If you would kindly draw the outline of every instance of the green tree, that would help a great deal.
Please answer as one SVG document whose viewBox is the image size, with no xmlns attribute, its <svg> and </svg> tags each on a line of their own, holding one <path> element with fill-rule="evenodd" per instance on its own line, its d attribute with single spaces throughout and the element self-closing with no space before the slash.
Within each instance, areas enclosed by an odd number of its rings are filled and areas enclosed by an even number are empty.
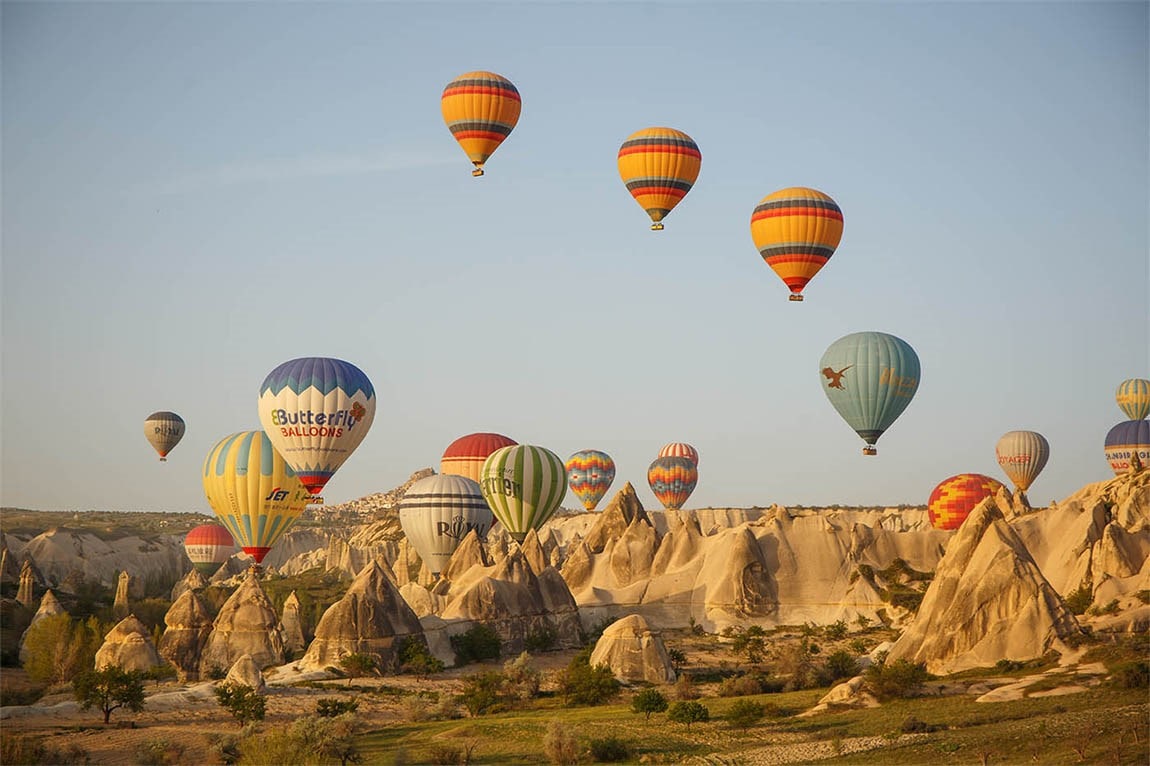
<svg viewBox="0 0 1150 766">
<path fill-rule="evenodd" d="M 766 649 L 765 632 L 761 626 L 752 625 L 736 631 L 732 644 L 732 648 L 736 654 L 745 655 L 749 663 L 756 664 L 762 661 Z"/>
<path fill-rule="evenodd" d="M 72 683 L 75 698 L 84 710 L 97 706 L 103 712 L 103 722 L 107 724 L 113 711 L 122 707 L 133 712 L 138 712 L 143 709 L 145 702 L 142 674 L 137 671 L 126 671 L 117 666 L 108 666 L 100 670 L 84 672 L 76 676 Z"/>
<path fill-rule="evenodd" d="M 745 730 L 763 718 L 765 710 L 763 705 L 747 699 L 740 699 L 732 704 L 725 718 L 731 725 Z"/>
<path fill-rule="evenodd" d="M 80 672 L 93 667 L 96 653 L 103 640 L 104 631 L 98 619 L 93 616 L 84 621 L 75 621 L 65 613 L 42 618 L 26 630 L 24 641 L 26 656 L 23 666 L 30 678 L 40 683 L 55 684 L 70 682 Z"/>
<path fill-rule="evenodd" d="M 320 717 L 337 717 L 344 714 L 357 712 L 358 707 L 358 702 L 354 699 L 350 699 L 346 700 L 338 698 L 320 698 L 316 704 L 316 715 Z"/>
<path fill-rule="evenodd" d="M 649 720 L 651 713 L 665 712 L 668 708 L 668 701 L 662 693 L 655 689 L 645 689 L 637 694 L 632 700 L 632 711 L 636 713 L 644 713 L 646 720 Z"/>
<path fill-rule="evenodd" d="M 503 683 L 503 675 L 497 672 L 490 671 L 482 673 L 473 674 L 463 678 L 462 702 L 472 716 L 482 715 L 498 705 L 501 701 L 500 691 Z"/>
<path fill-rule="evenodd" d="M 456 656 L 456 665 L 462 665 L 492 659 L 499 659 L 501 655 L 502 643 L 497 632 L 489 626 L 483 623 L 478 623 L 463 633 L 451 637 L 450 641 Z"/>
<path fill-rule="evenodd" d="M 400 670 L 405 673 L 411 673 L 423 678 L 431 674 L 442 672 L 445 668 L 445 664 L 431 653 L 424 640 L 413 637 L 408 637 L 402 640 L 397 654 Z"/>
<path fill-rule="evenodd" d="M 348 685 L 350 685 L 352 678 L 359 678 L 376 672 L 377 668 L 377 663 L 374 656 L 366 653 L 349 653 L 340 657 L 339 662 L 340 668 L 348 674 Z"/>
<path fill-rule="evenodd" d="M 709 709 L 702 703 L 695 701 L 676 701 L 670 705 L 667 715 L 669 721 L 680 723 L 686 723 L 688 730 L 692 723 L 710 721 Z"/>
<path fill-rule="evenodd" d="M 866 669 L 864 676 L 864 687 L 878 699 L 884 701 L 896 698 L 914 697 L 920 693 L 926 681 L 932 677 L 926 670 L 925 663 L 913 663 L 905 659 L 900 659 L 892 663 L 887 663 L 885 653 Z"/>
<path fill-rule="evenodd" d="M 237 721 L 241 727 L 251 722 L 264 720 L 266 709 L 266 699 L 249 686 L 236 683 L 222 683 L 216 687 L 214 691 L 218 704 L 226 709 Z"/>
<path fill-rule="evenodd" d="M 858 661 L 849 651 L 839 650 L 827 656 L 825 663 L 825 669 L 828 682 L 832 682 L 842 679 L 853 677 L 859 673 L 860 667 Z"/>
<path fill-rule="evenodd" d="M 559 691 L 564 697 L 565 702 L 586 705 L 594 705 L 601 704 L 617 694 L 621 685 L 615 678 L 609 666 L 602 664 L 591 666 L 589 662 L 590 647 L 580 652 L 559 675 L 558 683 Z"/>
</svg>

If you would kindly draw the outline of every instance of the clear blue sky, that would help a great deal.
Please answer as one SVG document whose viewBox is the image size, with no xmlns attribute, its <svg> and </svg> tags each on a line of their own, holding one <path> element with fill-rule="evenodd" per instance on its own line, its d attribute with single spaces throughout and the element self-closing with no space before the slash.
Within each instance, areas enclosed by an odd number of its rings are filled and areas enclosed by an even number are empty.
<svg viewBox="0 0 1150 766">
<path fill-rule="evenodd" d="M 586 447 L 606 450 L 649 508 L 646 468 L 663 442 L 687 440 L 701 451 L 700 482 L 687 507 L 786 504 L 924 504 L 935 483 L 957 472 L 978 471 L 1002 479 L 993 445 L 1006 430 L 1037 429 L 1051 441 L 1053 457 L 1029 494 L 1043 505 L 1112 474 L 1101 452 L 1106 431 L 1124 417 L 1113 401 L 1120 380 L 1150 376 L 1150 125 L 1147 3 L 249 3 L 2 3 L 2 504 L 31 508 L 207 510 L 198 475 L 204 455 L 222 435 L 257 427 L 257 387 L 276 364 L 298 356 L 335 356 L 357 363 L 374 382 L 380 401 L 371 433 L 326 488 L 329 503 L 395 487 L 463 434 L 487 429 L 567 455 Z M 856 330 L 890 331 L 915 347 L 924 371 L 917 396 L 870 457 L 821 392 L 817 362 L 831 341 Z M 797 305 L 753 248 L 749 214 L 763 195 L 795 184 L 830 193 L 845 212 L 843 243 Z M 687 131 L 704 153 L 699 181 L 658 234 L 623 187 L 614 165 L 619 143 L 633 131 L 660 124 Z M 438 100 L 447 81 L 474 68 L 507 75 L 525 99 L 521 122 L 478 180 L 441 120 Z M 185 439 L 162 465 L 142 436 L 143 417 L 160 408 L 179 412 L 189 424 Z"/>
</svg>

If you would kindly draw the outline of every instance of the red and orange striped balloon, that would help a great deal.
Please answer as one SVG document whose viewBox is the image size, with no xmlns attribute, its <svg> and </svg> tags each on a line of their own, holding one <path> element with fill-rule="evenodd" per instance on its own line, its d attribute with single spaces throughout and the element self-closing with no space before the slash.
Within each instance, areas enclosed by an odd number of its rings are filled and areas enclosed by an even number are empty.
<svg viewBox="0 0 1150 766">
<path fill-rule="evenodd" d="M 445 87 L 441 100 L 441 109 L 444 120 L 452 134 L 474 165 L 473 176 L 483 176 L 485 163 L 516 126 L 521 112 L 521 97 L 515 85 L 505 77 L 488 71 L 472 71 L 459 76 Z"/>
<path fill-rule="evenodd" d="M 627 189 L 652 220 L 651 230 L 663 230 L 662 221 L 690 190 L 697 178 L 701 167 L 701 154 L 697 145 L 691 137 L 682 131 L 664 127 L 652 127 L 634 133 L 625 140 L 618 153 L 618 167 L 620 175 Z"/>
<path fill-rule="evenodd" d="M 1004 488 L 1002 484 L 994 479 L 981 474 L 967 473 L 953 476 L 938 484 L 932 492 L 928 501 L 928 514 L 932 525 L 936 528 L 946 530 L 957 530 L 975 507 L 987 497 L 995 495 L 999 490 Z"/>
<path fill-rule="evenodd" d="M 697 450 L 692 445 L 682 442 L 673 442 L 665 445 L 658 451 L 658 457 L 687 457 L 697 468 L 699 461 L 699 455 Z"/>
<path fill-rule="evenodd" d="M 479 483 L 482 466 L 487 457 L 500 448 L 518 444 L 515 440 L 498 433 L 478 432 L 459 437 L 446 448 L 441 459 L 440 474 L 462 475 Z"/>
<path fill-rule="evenodd" d="M 835 252 L 843 233 L 843 216 L 840 208 L 831 197 L 817 190 L 805 187 L 791 187 L 774 192 L 763 198 L 753 210 L 750 226 L 753 241 L 762 258 L 782 280 L 791 292 L 790 300 L 801 301 L 803 288 L 821 269 Z"/>
</svg>

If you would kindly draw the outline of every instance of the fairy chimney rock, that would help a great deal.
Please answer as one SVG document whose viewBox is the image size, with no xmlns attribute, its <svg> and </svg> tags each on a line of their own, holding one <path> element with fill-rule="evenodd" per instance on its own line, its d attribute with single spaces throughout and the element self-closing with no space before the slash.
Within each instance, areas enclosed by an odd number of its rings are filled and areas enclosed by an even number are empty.
<svg viewBox="0 0 1150 766">
<path fill-rule="evenodd" d="M 259 667 L 250 655 L 245 653 L 239 657 L 229 670 L 224 680 L 225 684 L 236 684 L 249 687 L 259 694 L 267 694 L 267 687 L 265 679 Z"/>
<path fill-rule="evenodd" d="M 584 541 L 591 553 L 599 553 L 603 551 L 608 541 L 622 537 L 630 525 L 637 519 L 649 526 L 653 526 L 650 519 L 643 508 L 631 483 L 627 482 L 615 495 L 588 532 Z"/>
<path fill-rule="evenodd" d="M 119 667 L 126 671 L 139 671 L 144 672 L 163 664 L 145 625 L 135 615 L 129 615 L 120 621 L 106 636 L 103 644 L 95 655 L 95 669 L 99 670 L 111 666 Z"/>
<path fill-rule="evenodd" d="M 25 559 L 21 568 L 18 579 L 18 588 L 16 600 L 27 607 L 31 606 L 34 596 L 34 579 L 29 560 Z"/>
<path fill-rule="evenodd" d="M 644 682 L 656 684 L 665 684 L 675 682 L 676 674 L 661 636 L 653 631 L 642 616 L 634 614 L 618 620 L 607 627 L 593 649 L 590 659 L 591 666 L 602 664 L 608 665 L 617 679 L 627 682 Z"/>
<path fill-rule="evenodd" d="M 281 621 L 284 637 L 285 649 L 290 652 L 301 651 L 307 646 L 300 617 L 300 602 L 294 589 L 284 603 Z"/>
<path fill-rule="evenodd" d="M 129 602 L 129 589 L 131 582 L 131 577 L 127 571 L 121 571 L 118 578 L 112 611 L 114 617 L 122 620 L 130 613 Z"/>
<path fill-rule="evenodd" d="M 213 618 L 207 605 L 195 590 L 187 589 L 175 601 L 164 616 L 165 630 L 161 637 L 157 648 L 160 656 L 172 664 L 176 669 L 178 679 L 183 682 L 200 680 L 200 665 L 202 654 L 213 628 Z"/>
<path fill-rule="evenodd" d="M 173 587 L 171 595 L 173 603 L 187 590 L 201 591 L 208 586 L 208 581 L 201 572 L 193 568 L 179 581 Z"/>
<path fill-rule="evenodd" d="M 441 579 L 449 581 L 457 579 L 468 570 L 475 566 L 487 567 L 493 564 L 475 530 L 471 530 L 463 539 L 448 561 L 440 575 Z"/>
<path fill-rule="evenodd" d="M 250 569 L 241 584 L 220 609 L 201 659 L 200 676 L 210 676 L 213 671 L 230 668 L 240 656 L 247 652 L 260 668 L 283 664 L 286 658 L 282 633 L 274 606 L 261 587 L 254 569 Z"/>
</svg>

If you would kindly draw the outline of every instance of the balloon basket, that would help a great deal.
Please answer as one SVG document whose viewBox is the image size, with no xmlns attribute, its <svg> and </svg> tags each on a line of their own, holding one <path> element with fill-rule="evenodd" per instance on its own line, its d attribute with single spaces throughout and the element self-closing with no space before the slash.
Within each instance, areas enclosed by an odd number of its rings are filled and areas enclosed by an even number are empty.
<svg viewBox="0 0 1150 766">
<path fill-rule="evenodd" d="M 485 175 L 484 169 L 476 167 L 472 172 L 472 177 L 480 177 Z"/>
<path fill-rule="evenodd" d="M 865 446 L 862 451 L 863 455 L 869 456 L 873 456 L 877 455 L 877 448 L 873 446 Z"/>
<path fill-rule="evenodd" d="M 800 294 L 791 294 L 789 297 L 789 301 L 798 302 L 802 302 L 805 298 Z"/>
<path fill-rule="evenodd" d="M 651 225 L 651 231 L 660 231 L 664 229 L 664 225 L 660 222 L 656 222 Z"/>
<path fill-rule="evenodd" d="M 161 462 L 167 462 L 167 458 L 165 457 L 160 457 L 159 460 Z"/>
</svg>

